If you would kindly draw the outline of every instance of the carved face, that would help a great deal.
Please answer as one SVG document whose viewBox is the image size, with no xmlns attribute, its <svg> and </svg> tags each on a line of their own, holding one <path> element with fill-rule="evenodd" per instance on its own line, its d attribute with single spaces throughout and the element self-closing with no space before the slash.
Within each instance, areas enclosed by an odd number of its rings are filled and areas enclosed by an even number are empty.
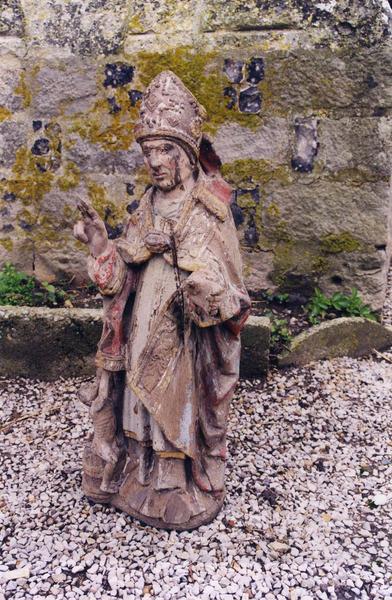
<svg viewBox="0 0 392 600">
<path fill-rule="evenodd" d="M 153 184 L 163 191 L 170 191 L 183 184 L 185 180 L 192 176 L 193 170 L 189 157 L 182 147 L 174 142 L 163 139 L 148 140 L 143 141 L 141 145 L 145 163 L 151 177 Z"/>
</svg>

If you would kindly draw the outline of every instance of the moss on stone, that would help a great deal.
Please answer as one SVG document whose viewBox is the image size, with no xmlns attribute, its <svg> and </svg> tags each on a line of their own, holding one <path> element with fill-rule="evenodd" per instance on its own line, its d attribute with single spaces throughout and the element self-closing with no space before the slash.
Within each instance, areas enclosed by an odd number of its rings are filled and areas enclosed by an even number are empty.
<svg viewBox="0 0 392 600">
<path fill-rule="evenodd" d="M 328 254 L 338 254 L 342 252 L 351 252 L 360 251 L 363 247 L 361 242 L 355 238 L 348 232 L 343 232 L 338 234 L 329 234 L 325 236 L 321 239 L 321 247 L 322 251 Z"/>
<path fill-rule="evenodd" d="M 32 204 L 38 206 L 43 197 L 51 188 L 54 177 L 52 171 L 43 171 L 39 166 L 40 164 L 38 158 L 33 156 L 29 148 L 22 147 L 17 150 L 15 162 L 12 169 L 11 177 L 7 180 L 3 181 L 0 187 L 6 192 L 12 193 L 25 204 L 29 205 Z"/>
<path fill-rule="evenodd" d="M 13 241 L 9 238 L 4 238 L 0 239 L 0 244 L 7 252 L 11 252 L 13 248 Z"/>
<path fill-rule="evenodd" d="M 294 276 L 298 278 L 302 277 L 317 280 L 318 277 L 328 269 L 329 265 L 328 259 L 321 255 L 318 243 L 304 240 L 281 240 L 275 245 L 274 252 L 273 271 L 271 277 L 273 283 L 283 289 L 291 286 L 290 281 Z"/>
<path fill-rule="evenodd" d="M 272 219 L 277 219 L 279 218 L 281 214 L 281 210 L 280 209 L 274 202 L 270 203 L 266 209 L 266 214 Z"/>
<path fill-rule="evenodd" d="M 134 197 L 137 199 L 142 197 L 145 192 L 146 188 L 151 185 L 151 179 L 148 172 L 146 167 L 143 165 L 136 169 L 134 173 L 134 186 L 135 184 L 134 193 Z"/>
<path fill-rule="evenodd" d="M 238 187 L 251 184 L 257 184 L 264 185 L 274 179 L 283 185 L 290 185 L 293 181 L 293 177 L 288 166 L 282 165 L 277 167 L 268 161 L 263 159 L 239 159 L 229 163 L 225 163 L 222 167 L 222 175 L 228 182 Z"/>
<path fill-rule="evenodd" d="M 69 205 L 65 205 L 63 209 L 63 215 L 64 219 L 68 222 L 72 221 L 73 222 L 77 221 L 80 217 L 80 212 L 79 214 L 78 209 Z"/>
<path fill-rule="evenodd" d="M 3 106 L 0 106 L 0 122 L 1 122 L 8 119 L 12 116 L 12 114 L 10 110 Z"/>
<path fill-rule="evenodd" d="M 140 17 L 140 15 L 136 14 L 135 14 L 129 19 L 128 26 L 128 30 L 132 33 L 143 33 L 144 29 Z"/>
<path fill-rule="evenodd" d="M 117 225 L 124 218 L 124 208 L 113 202 L 108 200 L 105 187 L 96 183 L 96 182 L 89 180 L 87 183 L 88 194 L 92 205 L 97 211 L 103 220 L 111 226 Z"/>
<path fill-rule="evenodd" d="M 32 95 L 30 90 L 26 82 L 26 74 L 23 70 L 20 75 L 19 82 L 14 91 L 16 94 L 21 96 L 23 101 L 23 107 L 26 109 L 30 107 L 32 99 Z"/>
<path fill-rule="evenodd" d="M 239 206 L 244 209 L 256 208 L 257 204 L 253 197 L 252 197 L 251 193 L 245 193 L 237 197 L 237 201 L 238 205 Z"/>
<path fill-rule="evenodd" d="M 138 114 L 138 108 L 131 106 L 128 95 L 127 90 L 123 88 L 116 88 L 113 93 L 116 103 L 120 110 L 117 112 L 110 112 L 110 107 L 106 98 L 101 98 L 96 101 L 91 111 L 85 115 L 76 117 L 72 121 L 70 127 L 70 132 L 74 132 L 79 134 L 83 138 L 94 144 L 98 144 L 106 150 L 111 151 L 127 150 L 134 140 L 134 127 Z"/>
<path fill-rule="evenodd" d="M 57 181 L 58 186 L 61 191 L 67 191 L 78 186 L 80 182 L 80 171 L 74 162 L 68 161 L 64 167 L 63 174 Z"/>
<path fill-rule="evenodd" d="M 244 257 L 243 266 L 243 275 L 245 278 L 249 278 L 252 274 L 253 273 L 253 269 L 251 264 L 247 264 L 246 260 L 246 256 Z"/>
<path fill-rule="evenodd" d="M 26 208 L 21 209 L 23 210 L 18 211 L 17 216 L 18 221 L 22 221 L 28 225 L 33 226 L 36 222 L 36 217 Z"/>
<path fill-rule="evenodd" d="M 313 271 L 318 274 L 321 274 L 327 272 L 330 266 L 330 261 L 325 256 L 317 255 L 313 258 L 311 265 L 312 271 Z"/>
<path fill-rule="evenodd" d="M 355 187 L 360 186 L 366 183 L 377 183 L 381 181 L 389 183 L 390 177 L 389 173 L 384 172 L 384 173 L 369 168 L 365 165 L 360 165 L 362 166 L 342 169 L 333 172 L 329 172 L 323 177 L 334 182 L 341 182 L 345 184 L 349 183 L 351 185 Z"/>
</svg>

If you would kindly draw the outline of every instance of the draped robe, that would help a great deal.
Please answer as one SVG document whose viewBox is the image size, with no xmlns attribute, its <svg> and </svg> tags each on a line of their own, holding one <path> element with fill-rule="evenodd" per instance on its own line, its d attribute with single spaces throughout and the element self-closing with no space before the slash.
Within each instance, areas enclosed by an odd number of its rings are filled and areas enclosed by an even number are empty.
<svg viewBox="0 0 392 600">
<path fill-rule="evenodd" d="M 224 489 L 223 475 L 216 468 L 217 461 L 224 462 L 226 455 L 226 434 L 228 406 L 239 375 L 240 331 L 249 313 L 249 300 L 242 278 L 242 268 L 237 235 L 229 206 L 222 198 L 216 180 L 202 174 L 192 190 L 176 210 L 166 207 L 162 214 L 154 213 L 154 188 L 150 188 L 143 197 L 137 210 L 132 214 L 123 238 L 110 242 L 107 252 L 96 259 L 90 258 L 89 272 L 104 296 L 104 324 L 96 359 L 98 368 L 115 373 L 126 371 L 126 388 L 123 395 L 122 428 L 125 435 L 141 442 L 149 442 L 156 451 L 172 456 L 183 456 L 190 460 L 193 480 L 198 488 L 205 492 L 216 492 Z M 186 302 L 183 314 L 173 264 L 176 259 L 181 282 L 200 270 L 203 275 L 205 294 L 218 285 L 222 291 L 218 308 L 212 315 Z M 168 232 L 169 224 L 175 240 L 176 258 L 170 250 L 160 255 L 151 254 L 144 242 L 145 235 L 154 228 Z"/>
</svg>

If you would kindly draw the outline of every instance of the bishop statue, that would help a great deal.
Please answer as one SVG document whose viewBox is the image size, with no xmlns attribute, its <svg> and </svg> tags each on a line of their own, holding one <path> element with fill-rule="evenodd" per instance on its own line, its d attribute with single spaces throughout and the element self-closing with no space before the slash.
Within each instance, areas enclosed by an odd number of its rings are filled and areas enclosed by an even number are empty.
<svg viewBox="0 0 392 600">
<path fill-rule="evenodd" d="M 104 298 L 103 330 L 96 357 L 97 373 L 95 382 L 81 390 L 81 397 L 89 406 L 94 430 L 85 447 L 83 462 L 83 490 L 87 497 L 96 502 L 111 504 L 147 524 L 167 529 L 188 530 L 210 522 L 223 506 L 225 490 L 226 438 L 229 404 L 239 376 L 240 332 L 249 313 L 249 298 L 243 282 L 239 245 L 230 207 L 231 190 L 219 173 L 220 162 L 210 142 L 202 133 L 205 110 L 174 73 L 166 71 L 154 78 L 144 93 L 135 135 L 142 151 L 152 183 L 129 219 L 122 238 L 109 241 L 104 223 L 92 207 L 83 201 L 79 206 L 82 219 L 75 225 L 74 236 L 89 246 L 88 270 Z"/>
</svg>

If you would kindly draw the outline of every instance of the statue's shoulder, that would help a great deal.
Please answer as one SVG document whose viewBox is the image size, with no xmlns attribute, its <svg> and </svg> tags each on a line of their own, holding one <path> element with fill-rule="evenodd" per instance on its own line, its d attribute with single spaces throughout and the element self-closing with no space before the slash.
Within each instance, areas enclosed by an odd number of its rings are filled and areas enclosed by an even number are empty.
<svg viewBox="0 0 392 600">
<path fill-rule="evenodd" d="M 130 225 L 136 225 L 141 222 L 146 211 L 150 209 L 150 198 L 152 190 L 152 187 L 149 187 L 142 196 L 140 200 L 135 200 L 129 205 L 129 209 L 130 215 L 128 220 Z"/>
<path fill-rule="evenodd" d="M 206 209 L 221 221 L 225 221 L 228 215 L 232 190 L 230 186 L 220 177 L 210 177 L 204 177 L 202 181 L 196 186 L 194 194 L 198 201 L 202 203 Z"/>
</svg>

